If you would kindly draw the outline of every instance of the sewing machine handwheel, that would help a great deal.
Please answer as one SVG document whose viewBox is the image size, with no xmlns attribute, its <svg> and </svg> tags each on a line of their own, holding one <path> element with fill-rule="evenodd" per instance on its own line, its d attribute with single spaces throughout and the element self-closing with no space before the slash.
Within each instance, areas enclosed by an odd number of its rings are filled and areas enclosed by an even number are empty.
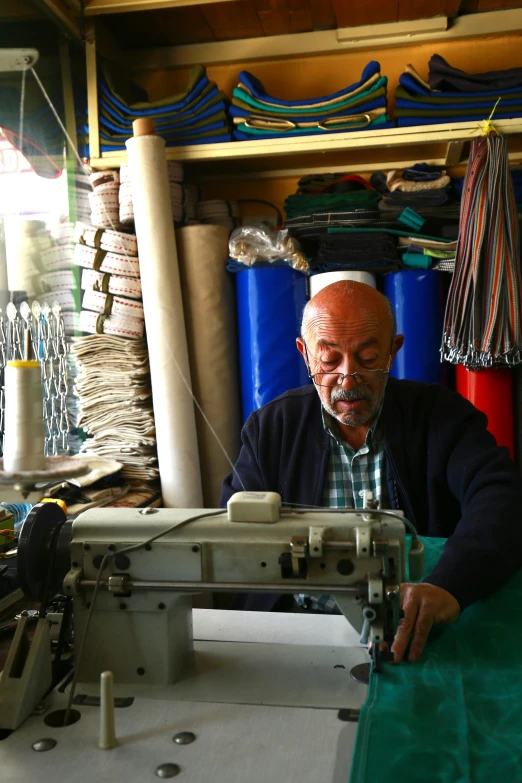
<svg viewBox="0 0 522 783">
<path fill-rule="evenodd" d="M 35 505 L 28 515 L 21 529 L 18 545 L 17 564 L 20 586 L 27 597 L 42 600 L 44 591 L 51 596 L 60 591 L 63 579 L 70 567 L 69 551 L 72 523 L 67 523 L 67 518 L 60 506 L 54 503 L 43 503 Z"/>
</svg>

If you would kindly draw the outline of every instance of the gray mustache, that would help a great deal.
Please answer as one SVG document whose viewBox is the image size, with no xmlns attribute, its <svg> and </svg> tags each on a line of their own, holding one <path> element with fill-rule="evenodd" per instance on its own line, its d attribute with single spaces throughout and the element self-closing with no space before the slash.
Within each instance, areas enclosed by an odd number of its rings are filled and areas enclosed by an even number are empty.
<svg viewBox="0 0 522 783">
<path fill-rule="evenodd" d="M 372 397 L 371 389 L 361 387 L 349 390 L 344 389 L 340 387 L 332 389 L 330 400 L 332 404 L 338 401 L 347 401 L 364 400 L 371 401 Z"/>
</svg>

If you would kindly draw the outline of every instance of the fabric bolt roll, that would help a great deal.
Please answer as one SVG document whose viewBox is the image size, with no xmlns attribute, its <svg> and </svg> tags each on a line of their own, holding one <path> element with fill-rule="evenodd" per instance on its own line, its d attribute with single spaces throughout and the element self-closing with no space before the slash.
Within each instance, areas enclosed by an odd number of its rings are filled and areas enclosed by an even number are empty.
<svg viewBox="0 0 522 783">
<path fill-rule="evenodd" d="M 372 60 L 364 69 L 359 81 L 335 93 L 315 98 L 289 101 L 276 98 L 268 93 L 261 82 L 247 70 L 239 73 L 239 85 L 233 90 L 232 104 L 229 111 L 234 124 L 234 138 L 239 141 L 263 137 L 278 138 L 360 130 L 393 126 L 386 112 L 387 102 L 387 78 L 380 75 L 380 64 Z"/>
<path fill-rule="evenodd" d="M 138 255 L 136 235 L 108 230 L 101 230 L 77 221 L 75 227 L 75 232 L 74 241 L 97 249 L 101 249 L 108 252 L 126 255 L 136 256 Z"/>
<path fill-rule="evenodd" d="M 93 289 L 104 293 L 108 293 L 134 299 L 141 299 L 142 293 L 140 278 L 131 278 L 94 271 L 94 270 L 85 269 L 82 271 L 81 284 L 81 289 Z"/>
<path fill-rule="evenodd" d="M 204 506 L 208 508 L 219 507 L 222 479 L 230 471 L 230 461 L 234 462 L 239 452 L 240 440 L 240 412 L 234 280 L 225 270 L 228 254 L 229 231 L 226 227 L 217 225 L 198 225 L 180 228 L 176 234 L 182 292 L 193 392 L 197 401 L 196 422 L 202 481 Z"/>
<path fill-rule="evenodd" d="M 214 200 L 201 201 L 196 204 L 196 217 L 201 223 L 221 225 L 227 228 L 231 231 L 240 224 L 240 218 L 239 207 L 236 201 Z"/>
<path fill-rule="evenodd" d="M 104 334 L 133 339 L 138 339 L 143 337 L 144 331 L 144 321 L 130 316 L 114 315 L 100 315 L 96 312 L 82 310 L 79 317 L 79 325 L 80 331 L 90 334 Z"/>
<path fill-rule="evenodd" d="M 395 94 L 396 102 L 395 115 L 399 126 L 408 126 L 426 124 L 470 121 L 487 119 L 493 111 L 496 119 L 522 117 L 522 68 L 479 74 L 469 74 L 451 67 L 440 55 L 434 54 L 429 62 L 428 83 L 423 80 L 413 66 L 409 65 L 399 79 L 399 85 Z"/>
<path fill-rule="evenodd" d="M 175 160 L 167 161 L 167 173 L 169 182 L 173 182 L 182 183 L 184 177 L 183 164 Z M 120 170 L 120 183 L 130 183 L 130 175 L 128 163 L 122 163 Z M 197 186 L 189 186 L 195 188 Z"/>
<path fill-rule="evenodd" d="M 366 272 L 356 271 L 339 271 L 337 272 L 327 272 L 312 275 L 309 280 L 309 284 L 310 298 L 314 297 L 318 292 L 329 285 L 346 280 L 358 282 L 371 286 L 376 289 L 376 280 L 375 275 Z"/>
<path fill-rule="evenodd" d="M 99 292 L 91 289 L 84 292 L 82 303 L 83 309 L 106 315 L 110 315 L 136 318 L 140 320 L 144 319 L 143 308 L 141 303 L 131 299 L 115 296 L 112 294 Z"/>
<path fill-rule="evenodd" d="M 239 343 L 240 373 L 243 419 L 247 419 L 250 413 L 290 389 L 309 383 L 305 365 L 295 346 L 295 339 L 299 334 L 302 311 L 307 300 L 305 275 L 287 267 L 261 268 L 253 267 L 237 273 L 236 282 Z"/>
<path fill-rule="evenodd" d="M 434 271 L 405 270 L 386 275 L 384 279 L 384 292 L 391 302 L 397 322 L 397 333 L 405 335 L 404 344 L 396 357 L 390 373 L 390 377 L 433 383 L 441 383 L 443 379 L 443 369 L 440 359 L 440 341 L 442 332 L 444 295 L 439 275 Z"/>
<path fill-rule="evenodd" d="M 133 256 L 111 253 L 101 249 L 92 248 L 86 245 L 78 244 L 75 248 L 73 260 L 74 264 L 81 267 L 92 269 L 97 272 L 113 274 L 128 277 L 140 277 L 140 272 L 139 261 L 137 257 Z"/>
<path fill-rule="evenodd" d="M 49 272 L 53 271 L 57 271 L 62 269 L 66 269 L 68 265 L 67 262 L 62 260 L 59 247 L 55 246 L 41 252 L 40 255 L 40 260 L 45 270 Z"/>
<path fill-rule="evenodd" d="M 111 182 L 98 185 L 95 190 L 88 194 L 89 201 L 91 209 L 91 222 L 94 226 L 101 227 L 113 227 L 119 225 L 119 185 Z"/>
<path fill-rule="evenodd" d="M 67 311 L 62 313 L 64 325 L 65 334 L 68 336 L 74 335 L 81 331 L 80 326 L 80 316 L 78 312 L 74 311 Z"/>
<path fill-rule="evenodd" d="M 131 185 L 130 181 L 126 180 L 121 183 L 119 191 L 119 214 L 120 222 L 124 225 L 132 224 L 134 221 L 134 212 Z M 179 225 L 183 222 L 184 210 L 184 194 L 182 185 L 178 182 L 174 180 L 169 180 L 169 188 L 172 217 L 175 224 Z"/>
<path fill-rule="evenodd" d="M 42 275 L 42 282 L 47 290 L 56 292 L 65 290 L 70 291 L 77 289 L 77 284 L 73 270 L 63 270 Z"/>
<path fill-rule="evenodd" d="M 49 298 L 51 299 L 51 307 L 55 302 L 58 303 L 63 312 L 72 311 L 76 309 L 76 300 L 72 291 L 68 290 L 52 290 L 52 294 Z"/>
<path fill-rule="evenodd" d="M 476 371 L 467 370 L 463 365 L 457 365 L 456 372 L 456 390 L 479 410 L 486 414 L 488 421 L 488 429 L 495 438 L 499 446 L 508 447 L 512 460 L 515 456 L 513 392 L 513 374 L 511 369 L 505 368 L 487 368 Z"/>
<path fill-rule="evenodd" d="M 156 101 L 149 101 L 146 91 L 129 80 L 114 64 L 102 63 L 99 70 L 99 116 L 101 151 L 105 152 L 125 148 L 125 142 L 132 132 L 132 122 L 137 118 L 149 118 L 155 121 L 158 133 L 169 146 L 227 141 L 231 140 L 227 110 L 228 98 L 207 78 L 204 66 L 194 66 L 188 78 L 185 89 L 178 94 Z M 88 126 L 84 126 L 84 132 L 88 133 Z"/>
<path fill-rule="evenodd" d="M 202 491 L 194 405 L 191 395 L 191 381 L 175 235 L 169 201 L 169 184 L 164 140 L 152 133 L 150 122 L 136 120 L 134 124 L 135 136 L 126 142 L 132 187 L 136 232 L 140 252 L 143 301 L 148 342 L 157 436 L 158 457 L 163 498 L 166 507 L 202 508 Z"/>
</svg>

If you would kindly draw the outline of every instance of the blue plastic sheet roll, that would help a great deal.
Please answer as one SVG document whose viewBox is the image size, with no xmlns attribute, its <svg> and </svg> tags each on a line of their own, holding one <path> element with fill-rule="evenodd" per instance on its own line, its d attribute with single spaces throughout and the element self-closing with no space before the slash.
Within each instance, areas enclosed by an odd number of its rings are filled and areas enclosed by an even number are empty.
<svg viewBox="0 0 522 783">
<path fill-rule="evenodd" d="M 288 267 L 250 268 L 236 274 L 240 370 L 243 420 L 247 419 L 251 412 L 266 404 L 287 390 L 309 383 L 305 364 L 295 345 L 295 338 L 299 335 L 302 312 L 307 300 L 305 275 Z"/>
<path fill-rule="evenodd" d="M 397 321 L 397 332 L 404 335 L 404 344 L 395 359 L 390 376 L 399 379 L 404 379 L 434 383 L 442 383 L 444 378 L 443 367 L 440 361 L 440 349 L 443 326 L 443 290 L 440 274 L 432 270 L 406 270 L 384 275 L 384 293 L 391 301 Z"/>
</svg>

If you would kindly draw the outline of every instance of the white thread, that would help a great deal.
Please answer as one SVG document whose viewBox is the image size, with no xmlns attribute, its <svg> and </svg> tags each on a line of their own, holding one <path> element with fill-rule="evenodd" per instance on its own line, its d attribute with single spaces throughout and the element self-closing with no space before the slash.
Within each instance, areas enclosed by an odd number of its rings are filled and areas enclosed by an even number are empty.
<svg viewBox="0 0 522 783">
<path fill-rule="evenodd" d="M 4 461 L 3 466 L 5 472 L 10 473 L 43 470 L 45 466 L 44 447 L 45 435 L 43 413 L 43 398 L 39 362 L 22 363 L 8 362 L 5 371 L 5 406 Z"/>
</svg>

